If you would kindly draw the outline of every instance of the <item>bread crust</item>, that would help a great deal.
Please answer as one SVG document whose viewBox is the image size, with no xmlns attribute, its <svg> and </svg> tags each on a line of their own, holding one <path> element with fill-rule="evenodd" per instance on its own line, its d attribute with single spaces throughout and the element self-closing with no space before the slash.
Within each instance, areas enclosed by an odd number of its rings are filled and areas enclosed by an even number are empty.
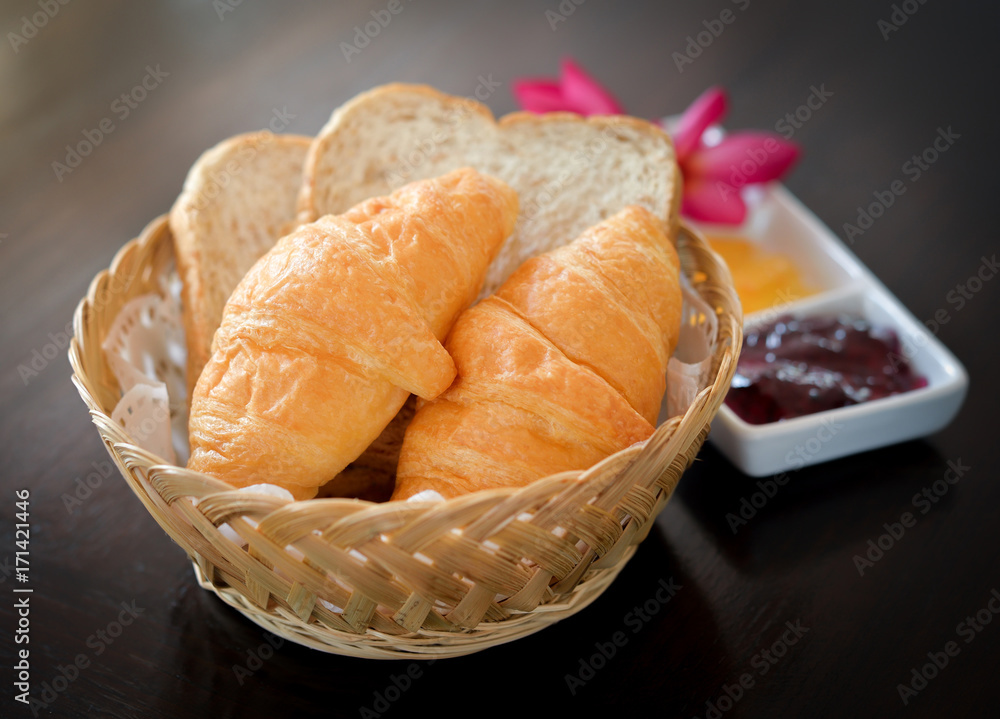
<svg viewBox="0 0 1000 719">
<path fill-rule="evenodd" d="M 187 381 L 189 397 L 211 351 L 212 338 L 221 320 L 224 304 L 239 281 L 257 259 L 295 224 L 295 200 L 301 181 L 302 169 L 312 138 L 299 135 L 277 135 L 267 131 L 242 134 L 225 139 L 202 154 L 190 169 L 181 192 L 171 209 L 169 217 L 178 271 L 182 279 L 182 311 L 187 343 Z"/>
<path fill-rule="evenodd" d="M 363 92 L 336 110 L 316 138 L 308 153 L 298 205 L 300 223 L 344 209 L 363 197 L 387 192 L 408 181 L 435 176 L 465 164 L 502 180 L 519 192 L 523 216 L 488 274 L 484 295 L 495 290 L 524 259 L 569 242 L 586 229 L 631 204 L 644 206 L 658 219 L 669 238 L 677 237 L 682 182 L 671 138 L 658 125 L 626 115 L 583 117 L 566 111 L 540 115 L 517 111 L 497 119 L 486 105 L 474 100 L 450 95 L 426 85 L 394 83 Z"/>
</svg>

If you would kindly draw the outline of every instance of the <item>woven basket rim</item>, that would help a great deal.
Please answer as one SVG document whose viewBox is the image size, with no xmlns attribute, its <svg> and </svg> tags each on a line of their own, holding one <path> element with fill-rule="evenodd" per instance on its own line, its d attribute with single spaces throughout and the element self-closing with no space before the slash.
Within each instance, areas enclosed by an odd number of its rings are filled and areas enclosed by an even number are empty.
<svg viewBox="0 0 1000 719">
<path fill-rule="evenodd" d="M 97 273 L 76 310 L 69 356 L 75 383 L 108 450 L 135 494 L 168 535 L 190 555 L 200 583 L 255 622 L 291 640 L 325 651 L 372 658 L 462 655 L 527 635 L 582 609 L 599 595 L 632 555 L 700 447 L 728 389 L 742 342 L 742 313 L 728 268 L 697 231 L 682 221 L 677 241 L 684 271 L 696 291 L 716 312 L 719 327 L 709 382 L 685 414 L 660 424 L 648 440 L 623 450 L 585 470 L 552 475 L 525 487 L 486 490 L 436 503 L 396 502 L 377 503 L 353 499 L 316 499 L 293 502 L 242 493 L 224 482 L 171 464 L 136 445 L 110 417 L 120 393 L 100 348 L 109 326 L 126 300 L 159 289 L 158 275 L 173 259 L 167 214 L 159 216 L 117 252 L 108 270 Z M 439 545 L 449 549 L 432 560 L 464 576 L 458 589 L 440 573 L 425 578 L 396 551 L 402 547 L 410 558 Z M 511 553 L 544 544 L 530 577 L 516 561 L 499 562 L 488 545 L 499 538 L 511 541 Z M 588 549 L 577 559 L 551 532 L 562 525 Z M 341 556 L 347 546 L 375 552 L 360 569 Z M 322 605 L 322 591 L 348 596 L 338 615 Z M 249 542 L 246 550 L 219 535 L 218 526 L 227 523 Z M 285 541 L 307 554 L 298 565 L 282 556 Z M 439 597 L 427 597 L 436 582 L 449 585 Z M 349 577 L 348 588 L 340 591 L 329 578 L 332 573 L 339 584 Z M 391 551 L 372 542 L 388 537 Z M 259 532 L 244 519 L 259 521 Z M 458 529 L 461 541 L 449 538 Z M 530 509 L 530 522 L 520 519 Z"/>
</svg>

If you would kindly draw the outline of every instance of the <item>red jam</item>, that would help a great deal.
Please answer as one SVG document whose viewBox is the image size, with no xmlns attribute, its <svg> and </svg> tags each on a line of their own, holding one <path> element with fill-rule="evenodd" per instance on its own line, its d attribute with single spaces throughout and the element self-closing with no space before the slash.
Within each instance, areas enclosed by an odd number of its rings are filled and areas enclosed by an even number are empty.
<svg viewBox="0 0 1000 719">
<path fill-rule="evenodd" d="M 785 315 L 768 324 L 747 329 L 737 369 L 725 402 L 743 420 L 752 424 L 764 424 L 873 400 L 926 386 L 926 378 L 915 374 L 901 352 L 899 338 L 892 329 L 874 327 L 867 321 L 858 317 L 841 315 L 798 318 Z"/>
</svg>

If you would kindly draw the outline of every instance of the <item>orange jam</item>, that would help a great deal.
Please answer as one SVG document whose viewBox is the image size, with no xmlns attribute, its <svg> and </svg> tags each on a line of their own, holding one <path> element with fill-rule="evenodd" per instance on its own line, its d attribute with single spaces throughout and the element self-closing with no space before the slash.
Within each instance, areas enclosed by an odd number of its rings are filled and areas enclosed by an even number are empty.
<svg viewBox="0 0 1000 719">
<path fill-rule="evenodd" d="M 767 251 L 747 239 L 735 237 L 707 237 L 710 247 L 723 258 L 732 273 L 735 288 L 746 314 L 785 304 L 812 294 L 816 291 L 809 287 L 790 258 L 781 254 Z"/>
</svg>

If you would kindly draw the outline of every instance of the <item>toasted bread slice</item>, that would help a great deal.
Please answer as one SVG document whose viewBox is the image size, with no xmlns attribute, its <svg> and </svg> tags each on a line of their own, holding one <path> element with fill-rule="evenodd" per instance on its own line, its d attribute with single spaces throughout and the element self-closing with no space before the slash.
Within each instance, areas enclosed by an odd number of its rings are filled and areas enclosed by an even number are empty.
<svg viewBox="0 0 1000 719">
<path fill-rule="evenodd" d="M 534 114 L 514 112 L 496 121 L 486 105 L 419 85 L 389 84 L 361 94 L 336 110 L 310 147 L 298 205 L 300 222 L 312 221 L 325 214 L 342 212 L 368 197 L 383 195 L 410 181 L 437 176 L 466 165 L 504 181 L 518 192 L 522 209 L 518 225 L 490 269 L 482 294 L 490 294 L 526 258 L 568 243 L 587 229 L 630 205 L 642 205 L 662 221 L 669 237 L 675 237 L 681 193 L 681 180 L 673 145 L 667 134 L 650 122 L 623 116 L 582 117 L 569 113 Z"/>
<path fill-rule="evenodd" d="M 212 339 L 221 321 L 224 306 L 235 287 L 259 257 L 272 247 L 279 238 L 295 227 L 296 201 L 305 159 L 312 138 L 294 135 L 277 135 L 264 131 L 234 136 L 206 151 L 190 169 L 183 188 L 170 213 L 169 221 L 174 240 L 178 270 L 183 281 L 182 302 L 188 352 L 187 365 L 188 397 L 210 355 Z"/>
</svg>

